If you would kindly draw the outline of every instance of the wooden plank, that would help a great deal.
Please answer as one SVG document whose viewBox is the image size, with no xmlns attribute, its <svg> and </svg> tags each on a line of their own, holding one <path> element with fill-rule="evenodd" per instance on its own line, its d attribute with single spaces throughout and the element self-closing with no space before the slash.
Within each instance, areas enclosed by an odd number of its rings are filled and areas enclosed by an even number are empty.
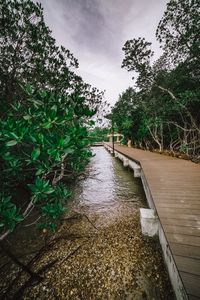
<svg viewBox="0 0 200 300">
<path fill-rule="evenodd" d="M 198 193 L 198 197 L 197 199 L 197 195 L 192 195 L 190 194 L 189 198 L 188 195 L 181 195 L 181 192 L 176 194 L 170 195 L 172 194 L 166 193 L 164 194 L 158 191 L 154 191 L 154 194 L 155 200 L 163 200 L 163 202 L 180 203 L 188 203 L 199 204 L 200 200 L 199 199 L 199 195 Z"/>
<path fill-rule="evenodd" d="M 170 244 L 170 248 L 174 256 L 175 255 L 176 255 L 188 257 L 195 258 L 200 260 L 200 247 L 196 246 L 186 245 L 179 244 L 171 242 Z"/>
<path fill-rule="evenodd" d="M 189 235 L 196 236 L 200 237 L 200 227 L 183 226 L 171 225 L 163 225 L 164 232 L 178 234 Z"/>
<path fill-rule="evenodd" d="M 167 232 L 165 233 L 168 241 L 174 243 L 178 243 L 184 245 L 188 245 L 200 247 L 200 237 L 198 236 L 186 235 L 175 233 L 169 233 Z"/>
<path fill-rule="evenodd" d="M 154 186 L 154 187 L 150 184 L 149 183 L 149 187 L 152 191 L 152 193 L 156 193 L 155 194 L 158 198 L 158 194 L 159 196 L 163 196 L 167 195 L 173 198 L 174 197 L 179 197 L 180 199 L 183 197 L 188 197 L 188 201 L 190 201 L 190 198 L 194 197 L 198 202 L 200 199 L 199 200 L 200 195 L 199 194 L 199 190 L 194 190 L 190 185 L 187 189 L 187 191 L 180 187 L 180 190 L 176 189 L 178 188 L 168 188 L 170 187 L 163 188 Z M 148 176 L 146 179 L 149 181 Z"/>
<path fill-rule="evenodd" d="M 173 182 L 173 184 L 170 182 L 166 182 L 166 181 L 164 178 L 162 181 L 158 182 L 158 178 L 153 178 L 149 176 L 149 183 L 152 189 L 158 189 L 161 191 L 176 191 L 179 189 L 183 191 L 184 191 L 189 194 L 187 190 L 185 189 L 188 187 L 192 189 L 193 189 L 193 193 L 198 195 L 198 191 L 197 184 L 199 184 L 199 182 L 198 181 L 194 182 L 195 181 L 189 182 L 184 182 L 186 185 L 183 187 L 183 181 L 180 186 L 179 184 L 175 185 Z M 177 176 L 174 176 L 174 179 L 177 179 Z M 170 184 L 170 188 L 169 190 L 169 186 Z M 146 177 L 148 178 L 147 174 Z M 165 185 L 162 185 L 163 184 Z"/>
<path fill-rule="evenodd" d="M 193 208 L 187 209 L 189 208 L 184 208 L 180 207 L 176 209 L 172 208 L 164 207 L 158 207 L 157 205 L 157 211 L 162 213 L 162 212 L 165 213 L 170 213 L 168 214 L 173 215 L 175 212 L 175 214 L 186 215 L 197 215 L 195 216 L 199 215 L 200 217 L 200 210 L 196 209 L 191 209 Z"/>
<path fill-rule="evenodd" d="M 178 223 L 176 218 L 166 218 L 162 217 L 162 225 L 173 225 L 180 226 L 195 227 L 199 228 L 199 222 L 194 220 L 188 220 L 180 219 L 179 218 Z"/>
<path fill-rule="evenodd" d="M 199 193 L 198 191 L 197 195 L 193 195 L 191 191 L 190 194 L 187 195 L 187 194 L 180 192 L 177 191 L 177 193 L 170 194 L 169 192 L 164 192 L 166 193 L 161 192 L 158 190 L 155 191 L 153 191 L 153 193 L 156 201 L 157 200 L 164 200 L 168 202 L 169 201 L 173 203 L 175 201 L 186 203 L 190 203 L 190 202 L 194 203 L 199 204 L 200 199 L 199 198 Z"/>
<path fill-rule="evenodd" d="M 190 220 L 197 221 L 199 225 L 200 220 L 200 216 L 196 214 L 179 214 L 178 212 L 170 213 L 162 211 L 163 212 L 159 212 L 158 214 L 160 218 L 160 219 L 165 218 L 177 219 L 177 224 L 179 224 L 179 220 Z"/>
<path fill-rule="evenodd" d="M 169 208 L 173 208 L 175 209 L 180 207 L 189 209 L 192 208 L 190 209 L 195 209 L 200 210 L 200 206 L 199 201 L 197 201 L 193 203 L 194 202 L 184 203 L 182 202 L 170 203 L 165 200 L 164 200 L 161 202 L 156 203 L 157 205 L 157 207 L 161 207 L 165 208 L 165 207 Z"/>
<path fill-rule="evenodd" d="M 187 290 L 189 295 L 193 296 L 198 297 L 200 298 L 200 287 L 199 289 L 200 283 L 200 276 L 198 276 L 191 274 L 183 272 L 180 272 L 180 275 Z"/>
<path fill-rule="evenodd" d="M 200 276 L 200 260 L 188 257 L 186 257 L 174 255 L 175 263 L 177 264 L 179 271 L 180 271 L 196 275 Z M 200 282 L 199 280 L 199 284 L 200 286 Z"/>
</svg>

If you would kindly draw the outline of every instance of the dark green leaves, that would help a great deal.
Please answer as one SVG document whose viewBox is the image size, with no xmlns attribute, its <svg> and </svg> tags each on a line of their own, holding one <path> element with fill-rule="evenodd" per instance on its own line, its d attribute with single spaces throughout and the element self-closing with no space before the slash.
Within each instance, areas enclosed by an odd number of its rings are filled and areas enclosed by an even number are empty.
<svg viewBox="0 0 200 300">
<path fill-rule="evenodd" d="M 61 203 L 57 202 L 53 202 L 55 203 L 48 203 L 42 207 L 42 211 L 43 215 L 49 218 L 56 219 L 57 219 L 63 214 L 64 210 L 64 209 Z"/>
<path fill-rule="evenodd" d="M 53 193 L 54 192 L 54 188 L 51 185 L 48 180 L 44 180 L 39 177 L 37 177 L 34 184 L 30 184 L 29 187 L 36 202 L 42 200 L 44 198 L 46 198 L 45 195 L 48 195 Z"/>
<path fill-rule="evenodd" d="M 32 87 L 29 83 L 26 87 L 26 89 L 25 89 L 28 95 L 32 95 L 33 92 Z"/>
<path fill-rule="evenodd" d="M 15 205 L 12 201 L 11 197 L 7 196 L 5 196 L 2 194 L 0 194 L 0 230 L 8 229 L 11 231 L 13 231 L 17 223 L 23 220 L 23 216 L 19 214 Z"/>
<path fill-rule="evenodd" d="M 35 160 L 39 157 L 40 153 L 40 148 L 36 148 L 32 151 L 31 156 L 31 157 L 34 161 Z"/>
<path fill-rule="evenodd" d="M 70 136 L 66 136 L 65 138 L 61 138 L 59 141 L 59 146 L 62 147 L 67 146 L 68 145 L 70 140 Z"/>
<path fill-rule="evenodd" d="M 0 76 L 1 85 L 0 92 L 0 117 L 0 157 L 2 173 L 0 180 L 1 188 L 10 194 L 15 195 L 15 189 L 19 186 L 30 190 L 36 206 L 43 217 L 48 218 L 45 222 L 54 226 L 50 219 L 59 217 L 63 204 L 60 198 L 68 198 L 64 188 L 58 188 L 59 183 L 70 176 L 75 177 L 78 171 L 83 169 L 88 162 L 87 147 L 89 143 L 87 136 L 88 123 L 102 103 L 102 93 L 83 82 L 82 78 L 74 73 L 74 68 L 79 65 L 72 53 L 63 46 L 59 48 L 49 29 L 44 22 L 43 11 L 41 5 L 30 0 L 23 1 L 19 0 L 14 1 L 7 0 L 1 1 L 0 18 L 1 27 Z M 13 229 L 15 224 L 21 220 L 17 212 L 26 208 L 27 203 L 20 203 L 9 208 L 9 214 L 6 218 L 10 220 L 0 228 L 1 234 L 7 228 Z M 3 214 L 7 209 L 3 206 L 0 216 L 0 221 Z"/>
</svg>

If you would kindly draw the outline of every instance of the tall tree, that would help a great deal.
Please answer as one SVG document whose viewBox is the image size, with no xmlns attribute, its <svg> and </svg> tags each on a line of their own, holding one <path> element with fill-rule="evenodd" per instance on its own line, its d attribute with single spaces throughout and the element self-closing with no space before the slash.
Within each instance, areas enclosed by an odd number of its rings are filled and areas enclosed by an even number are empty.
<svg viewBox="0 0 200 300">
<path fill-rule="evenodd" d="M 30 0 L 0 0 L 0 112 L 1 116 L 0 125 L 0 162 L 2 175 L 1 180 L 0 209 L 0 240 L 2 240 L 22 222 L 28 217 L 34 208 L 38 209 L 40 216 L 41 226 L 55 229 L 56 221 L 64 211 L 64 200 L 68 198 L 69 192 L 63 181 L 73 177 L 83 170 L 91 155 L 88 149 L 88 127 L 95 122 L 90 120 L 102 105 L 102 93 L 98 90 L 83 82 L 82 78 L 74 73 L 79 64 L 71 52 L 62 46 L 58 47 L 44 21 L 43 10 L 39 3 L 35 3 Z M 15 196 L 19 184 L 29 191 L 30 198 L 19 203 Z M 34 223 L 39 223 L 36 219 Z"/>
<path fill-rule="evenodd" d="M 199 149 L 198 141 L 200 132 L 200 121 L 196 112 L 199 108 L 199 68 L 200 46 L 199 42 L 200 18 L 200 8 L 198 0 L 170 0 L 163 17 L 160 22 L 156 34 L 157 38 L 161 42 L 164 51 L 162 56 L 156 62 L 152 63 L 153 53 L 151 49 L 151 43 L 147 42 L 144 38 L 133 39 L 126 42 L 123 48 L 125 55 L 122 63 L 122 67 L 137 73 L 136 85 L 143 94 L 143 107 L 149 120 L 147 123 L 150 134 L 154 140 L 158 145 L 165 144 L 163 140 L 163 132 L 165 132 L 165 139 L 169 142 L 170 131 L 174 132 L 173 138 L 179 140 L 178 144 L 180 148 L 186 147 L 188 152 L 193 153 L 198 153 Z M 160 132 L 158 139 L 158 128 Z"/>
<path fill-rule="evenodd" d="M 29 83 L 41 89 L 50 90 L 54 92 L 66 93 L 70 94 L 75 90 L 85 96 L 90 103 L 95 106 L 99 103 L 102 95 L 98 90 L 83 82 L 82 78 L 74 73 L 75 70 L 78 66 L 78 61 L 69 50 L 62 46 L 58 47 L 55 40 L 51 35 L 51 32 L 44 22 L 43 9 L 39 3 L 35 3 L 30 0 L 0 0 L 0 42 L 1 46 L 0 53 L 0 83 L 1 87 L 0 96 L 0 100 L 4 104 L 11 103 L 14 99 L 19 98 L 23 101 L 23 90 L 20 86 Z"/>
<path fill-rule="evenodd" d="M 200 5 L 198 0 L 172 0 L 167 3 L 167 8 L 162 18 L 159 23 L 156 33 L 156 36 L 158 40 L 162 45 L 164 52 L 166 52 L 175 65 L 186 60 L 199 62 L 200 58 L 200 44 L 199 40 L 200 32 Z"/>
</svg>

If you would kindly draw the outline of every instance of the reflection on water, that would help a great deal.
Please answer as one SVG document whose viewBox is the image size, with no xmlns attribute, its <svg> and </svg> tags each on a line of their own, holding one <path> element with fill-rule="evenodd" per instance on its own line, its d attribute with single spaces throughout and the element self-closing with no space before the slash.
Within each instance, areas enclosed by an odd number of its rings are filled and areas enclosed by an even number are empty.
<svg viewBox="0 0 200 300">
<path fill-rule="evenodd" d="M 124 168 L 121 162 L 114 158 L 102 147 L 94 147 L 92 150 L 95 156 L 92 159 L 88 168 L 89 174 L 87 178 L 80 183 L 75 192 L 74 197 L 74 204 L 76 207 L 87 208 L 87 211 L 95 212 L 95 213 L 109 217 L 112 215 L 113 217 L 118 216 L 125 210 L 123 209 L 134 210 L 139 206 L 143 206 L 142 201 L 144 204 L 145 198 L 142 186 L 140 179 L 134 178 L 133 172 Z"/>
</svg>

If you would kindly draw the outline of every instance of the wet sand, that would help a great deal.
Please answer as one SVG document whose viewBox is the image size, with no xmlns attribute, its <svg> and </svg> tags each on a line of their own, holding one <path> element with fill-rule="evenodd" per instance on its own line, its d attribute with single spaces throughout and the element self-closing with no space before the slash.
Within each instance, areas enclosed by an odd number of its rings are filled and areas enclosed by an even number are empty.
<svg viewBox="0 0 200 300">
<path fill-rule="evenodd" d="M 40 284 L 27 290 L 25 294 L 24 299 L 101 299 L 169 299 L 173 299 L 170 283 L 163 263 L 161 251 L 158 242 L 155 240 L 144 238 L 141 233 L 138 211 L 133 214 L 126 214 L 122 215 L 113 222 L 95 229 L 84 217 L 79 219 L 67 222 L 60 230 L 58 236 L 63 235 L 67 232 L 72 241 L 64 240 L 58 243 L 55 248 L 38 263 L 36 269 L 57 258 L 59 259 L 55 266 L 45 273 L 45 280 Z M 89 216 L 93 224 L 98 223 L 98 216 Z"/>
</svg>

